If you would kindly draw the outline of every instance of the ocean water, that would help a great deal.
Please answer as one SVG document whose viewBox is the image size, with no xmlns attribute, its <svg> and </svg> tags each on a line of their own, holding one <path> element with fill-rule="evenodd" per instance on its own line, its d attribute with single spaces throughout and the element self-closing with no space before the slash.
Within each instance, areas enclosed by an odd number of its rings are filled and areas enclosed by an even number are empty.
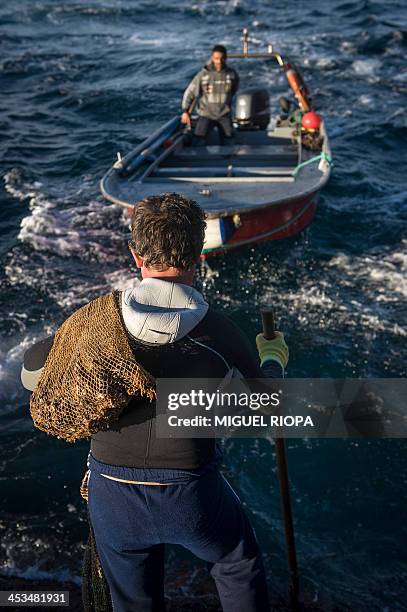
<svg viewBox="0 0 407 612">
<path fill-rule="evenodd" d="M 241 29 L 249 26 L 255 48 L 261 49 L 269 42 L 300 65 L 330 134 L 335 166 L 312 225 L 297 238 L 242 249 L 201 265 L 197 282 L 209 301 L 236 320 L 252 340 L 260 329 L 259 306 L 272 304 L 291 351 L 288 377 L 405 377 L 407 268 L 405 153 L 407 74 L 406 70 L 407 10 L 403 1 L 331 0 L 272 2 L 265 0 L 140 1 L 122 0 L 21 0 L 17 3 L 0 3 L 0 78 L 0 137 L 2 152 L 0 222 L 0 574 L 79 580 L 86 516 L 78 490 L 88 444 L 67 445 L 33 429 L 28 412 L 29 397 L 18 381 L 25 348 L 51 332 L 78 306 L 112 288 L 124 288 L 136 276 L 127 251 L 128 223 L 122 212 L 102 199 L 97 183 L 120 150 L 124 154 L 179 110 L 183 88 L 208 57 L 208 50 L 217 41 L 239 50 Z M 400 611 L 406 609 L 406 441 L 291 440 L 287 444 L 299 562 L 304 600 L 325 610 Z M 288 584 L 273 442 L 264 440 L 229 441 L 225 449 L 225 471 L 247 507 L 263 549 L 273 598 L 283 602 Z M 244 85 L 267 85 L 276 108 L 279 95 L 288 95 L 285 78 L 274 65 L 235 63 Z M 205 581 L 202 565 L 179 549 L 169 550 L 169 576 L 176 576 L 178 566 L 190 568 L 195 581 L 184 580 L 183 592 L 196 594 Z"/>
</svg>

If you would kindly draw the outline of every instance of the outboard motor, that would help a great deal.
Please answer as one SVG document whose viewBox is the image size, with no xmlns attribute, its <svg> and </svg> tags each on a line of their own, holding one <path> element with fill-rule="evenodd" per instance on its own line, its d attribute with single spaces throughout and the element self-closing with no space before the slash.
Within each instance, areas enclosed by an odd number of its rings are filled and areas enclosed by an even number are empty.
<svg viewBox="0 0 407 612">
<path fill-rule="evenodd" d="M 237 93 L 236 97 L 235 120 L 234 118 L 235 127 L 242 129 L 266 129 L 270 119 L 270 109 L 269 96 L 267 90 L 256 88 L 250 88 Z"/>
</svg>

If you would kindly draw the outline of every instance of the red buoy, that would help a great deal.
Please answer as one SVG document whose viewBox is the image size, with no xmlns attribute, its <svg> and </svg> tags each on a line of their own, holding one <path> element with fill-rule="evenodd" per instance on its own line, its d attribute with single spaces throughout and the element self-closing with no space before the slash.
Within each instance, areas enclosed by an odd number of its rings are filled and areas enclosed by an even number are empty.
<svg viewBox="0 0 407 612">
<path fill-rule="evenodd" d="M 304 114 L 302 118 L 302 127 L 306 129 L 317 129 L 320 127 L 322 119 L 320 115 L 312 111 Z"/>
</svg>

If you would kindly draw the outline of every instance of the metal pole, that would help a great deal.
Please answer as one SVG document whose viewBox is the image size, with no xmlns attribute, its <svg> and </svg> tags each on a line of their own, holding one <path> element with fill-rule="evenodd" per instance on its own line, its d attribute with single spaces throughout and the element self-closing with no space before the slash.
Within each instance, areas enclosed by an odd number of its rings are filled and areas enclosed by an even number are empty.
<svg viewBox="0 0 407 612">
<path fill-rule="evenodd" d="M 290 576 L 290 592 L 291 606 L 293 610 L 298 610 L 299 584 L 299 579 L 296 552 L 295 541 L 290 495 L 287 463 L 284 438 L 275 438 L 275 443 L 280 496 L 284 522 L 285 539 L 286 543 L 288 564 Z M 270 340 L 275 338 L 275 327 L 273 311 L 269 308 L 261 310 L 264 337 Z"/>
<path fill-rule="evenodd" d="M 246 55 L 248 54 L 249 42 L 249 37 L 248 30 L 249 29 L 245 28 L 243 30 L 243 54 Z"/>
</svg>

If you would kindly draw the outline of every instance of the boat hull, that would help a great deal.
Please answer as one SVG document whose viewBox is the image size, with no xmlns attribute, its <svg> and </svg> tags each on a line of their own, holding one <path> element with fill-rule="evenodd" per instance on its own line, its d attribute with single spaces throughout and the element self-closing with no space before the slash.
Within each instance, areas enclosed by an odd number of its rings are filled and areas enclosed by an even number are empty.
<svg viewBox="0 0 407 612">
<path fill-rule="evenodd" d="M 238 219 L 229 219 L 233 224 L 238 226 L 227 241 L 220 246 L 208 247 L 207 240 L 202 253 L 202 258 L 206 258 L 241 246 L 273 240 L 278 240 L 293 236 L 304 230 L 311 222 L 316 212 L 319 196 L 319 191 L 307 197 L 288 203 L 272 206 L 238 215 Z M 213 221 L 209 220 L 208 225 Z"/>
<path fill-rule="evenodd" d="M 278 240 L 294 236 L 304 230 L 311 222 L 316 212 L 319 199 L 319 191 L 288 203 L 275 204 L 260 209 L 256 209 L 230 217 L 211 218 L 207 220 L 207 229 L 204 247 L 200 259 L 205 259 L 245 245 L 258 243 L 273 240 Z M 127 211 L 130 216 L 133 210 L 133 206 L 126 206 Z M 229 235 L 225 240 L 225 233 Z"/>
</svg>

